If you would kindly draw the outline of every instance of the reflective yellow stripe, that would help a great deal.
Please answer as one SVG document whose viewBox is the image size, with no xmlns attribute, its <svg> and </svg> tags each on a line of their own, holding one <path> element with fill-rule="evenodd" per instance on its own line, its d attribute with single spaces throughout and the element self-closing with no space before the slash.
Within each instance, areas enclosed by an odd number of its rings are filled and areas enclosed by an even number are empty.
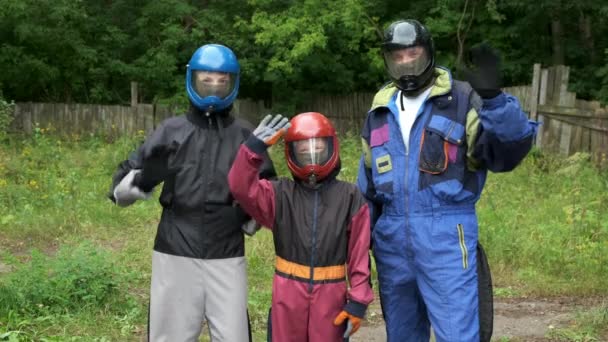
<svg viewBox="0 0 608 342">
<path fill-rule="evenodd" d="M 463 228 L 462 224 L 457 224 L 458 233 L 459 237 L 459 242 L 462 254 L 462 258 L 463 268 L 466 269 L 468 268 L 468 252 L 466 247 Z"/>
<path fill-rule="evenodd" d="M 282 273 L 300 278 L 309 279 L 310 277 L 310 267 L 288 261 L 277 256 L 276 259 L 275 266 L 277 271 Z M 313 281 L 341 279 L 345 278 L 346 274 L 345 265 L 336 265 L 338 266 L 315 267 L 314 272 Z"/>
<path fill-rule="evenodd" d="M 479 127 L 481 123 L 479 116 L 477 112 L 474 108 L 471 108 L 467 114 L 466 119 L 466 139 L 468 148 L 467 151 L 467 168 L 471 171 L 478 171 L 481 167 L 481 163 L 474 158 L 475 148 L 477 147 L 475 143 L 477 140 L 479 131 Z"/>
</svg>

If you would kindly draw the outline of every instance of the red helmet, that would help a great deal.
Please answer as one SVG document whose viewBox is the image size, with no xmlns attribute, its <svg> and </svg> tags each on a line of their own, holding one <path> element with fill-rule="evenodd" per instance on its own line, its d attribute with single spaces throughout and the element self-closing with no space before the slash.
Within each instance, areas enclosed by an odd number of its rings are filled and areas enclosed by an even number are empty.
<svg viewBox="0 0 608 342">
<path fill-rule="evenodd" d="M 314 112 L 305 112 L 297 115 L 291 119 L 291 125 L 284 138 L 285 142 L 285 153 L 288 167 L 294 177 L 313 183 L 324 179 L 335 169 L 339 161 L 339 145 L 335 130 L 330 120 L 320 113 Z"/>
</svg>

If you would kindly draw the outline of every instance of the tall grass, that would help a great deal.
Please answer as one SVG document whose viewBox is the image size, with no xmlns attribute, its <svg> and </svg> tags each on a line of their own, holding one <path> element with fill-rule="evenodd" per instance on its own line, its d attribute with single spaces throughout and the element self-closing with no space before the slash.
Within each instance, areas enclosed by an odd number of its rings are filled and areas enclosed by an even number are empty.
<svg viewBox="0 0 608 342">
<path fill-rule="evenodd" d="M 0 276 L 0 285 L 5 289 L 38 283 L 41 292 L 48 297 L 54 293 L 62 299 L 51 300 L 45 297 L 24 297 L 13 291 L 0 291 L 0 298 L 12 309 L 0 311 L 0 339 L 18 335 L 24 340 L 134 340 L 145 330 L 152 246 L 160 211 L 156 198 L 125 208 L 117 208 L 106 197 L 115 167 L 144 139 L 142 135 L 130 138 L 76 137 L 57 139 L 41 129 L 31 138 L 12 137 L 0 144 L 0 263 L 10 265 L 13 271 Z M 608 291 L 606 280 L 608 264 L 608 175 L 600 173 L 581 155 L 566 160 L 535 151 L 512 173 L 490 174 L 478 208 L 480 225 L 480 238 L 488 253 L 498 291 L 537 295 L 607 295 Z M 256 340 L 264 340 L 267 312 L 270 301 L 274 258 L 271 233 L 262 231 L 246 241 L 249 276 L 249 311 Z M 67 295 L 74 289 L 69 286 L 58 287 L 33 276 L 49 275 L 40 270 L 56 269 L 78 264 L 79 258 L 92 261 L 86 273 L 101 284 L 86 289 L 94 298 L 76 300 Z M 355 135 L 341 138 L 342 180 L 355 181 L 360 153 L 360 141 Z M 283 157 L 283 146 L 272 147 L 271 154 L 280 175 L 289 176 Z M 116 305 L 116 298 L 129 298 L 127 306 Z M 31 252 L 34 247 L 43 253 Z M 82 245 L 84 239 L 92 242 Z M 24 309 L 33 305 L 34 310 Z"/>
<path fill-rule="evenodd" d="M 566 159 L 545 155 L 534 150 L 515 172 L 490 175 L 478 209 L 480 220 L 480 236 L 488 251 L 489 257 L 499 283 L 515 283 L 527 291 L 543 295 L 578 294 L 582 295 L 605 294 L 608 290 L 606 279 L 608 268 L 608 174 L 599 172 L 590 164 L 586 155 L 578 154 Z"/>
</svg>

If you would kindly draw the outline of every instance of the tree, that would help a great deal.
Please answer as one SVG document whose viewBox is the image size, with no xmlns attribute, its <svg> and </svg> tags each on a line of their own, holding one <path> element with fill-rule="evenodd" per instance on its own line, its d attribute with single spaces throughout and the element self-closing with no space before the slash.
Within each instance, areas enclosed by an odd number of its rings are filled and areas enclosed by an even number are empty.
<svg viewBox="0 0 608 342">
<path fill-rule="evenodd" d="M 185 103 L 184 82 L 185 65 L 196 48 L 206 43 L 225 43 L 235 51 L 242 65 L 241 96 L 282 103 L 291 108 L 318 93 L 347 94 L 356 91 L 373 92 L 386 78 L 379 48 L 384 27 L 396 19 L 415 18 L 429 27 L 434 37 L 437 63 L 452 68 L 462 63 L 470 46 L 486 40 L 502 53 L 505 85 L 529 84 L 533 63 L 548 65 L 563 63 L 571 66 L 571 89 L 584 97 L 604 97 L 607 92 L 604 51 L 608 45 L 608 5 L 592 0 L 569 1 L 561 0 L 440 0 L 436 1 L 362 0 L 208 0 L 202 1 L 180 0 L 157 1 L 147 0 L 58 0 L 53 2 L 28 0 L 3 0 L 0 10 L 0 89 L 7 98 L 22 101 L 84 102 L 129 104 L 131 80 L 139 82 L 144 102 L 167 101 Z"/>
<path fill-rule="evenodd" d="M 249 68 L 245 72 L 255 81 L 270 84 L 273 99 L 283 102 L 295 103 L 305 101 L 307 93 L 348 93 L 359 90 L 367 90 L 376 88 L 382 82 L 382 63 L 378 50 L 378 24 L 373 12 L 374 2 L 359 0 L 336 1 L 308 0 L 297 2 L 262 0 L 252 0 L 248 3 L 255 8 L 250 21 L 244 20 L 238 25 L 254 35 L 258 49 L 253 58 L 257 63 L 245 56 L 244 64 Z M 258 75 L 249 75 L 252 70 Z"/>
</svg>

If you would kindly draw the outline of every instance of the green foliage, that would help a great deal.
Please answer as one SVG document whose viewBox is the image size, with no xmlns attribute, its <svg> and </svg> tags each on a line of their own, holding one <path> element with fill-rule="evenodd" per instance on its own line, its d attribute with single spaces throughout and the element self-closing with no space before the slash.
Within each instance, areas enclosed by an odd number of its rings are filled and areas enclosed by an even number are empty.
<svg viewBox="0 0 608 342">
<path fill-rule="evenodd" d="M 597 99 L 605 103 L 608 103 L 608 48 L 604 50 L 605 58 L 605 64 L 597 70 L 596 75 L 600 78 L 601 82 L 601 87 L 594 93 L 597 95 Z"/>
<path fill-rule="evenodd" d="M 9 102 L 3 98 L 1 91 L 0 94 L 0 141 L 4 140 L 8 131 L 8 129 L 13 119 L 14 115 L 14 102 Z"/>
<path fill-rule="evenodd" d="M 532 291 L 547 295 L 553 295 L 577 292 L 591 294 L 605 292 L 605 269 L 608 246 L 604 243 L 608 238 L 608 178 L 597 171 L 585 155 L 575 155 L 568 159 L 558 158 L 535 151 L 514 172 L 490 175 L 478 208 L 480 224 L 480 238 L 488 253 L 491 265 L 503 276 L 524 284 Z"/>
<path fill-rule="evenodd" d="M 5 258 L 12 266 L 14 271 L 0 279 L 0 323 L 0 336 L 7 338 L 17 337 L 21 340 L 39 340 L 43 338 L 54 341 L 53 333 L 39 331 L 40 326 L 49 326 L 51 331 L 58 328 L 52 326 L 66 320 L 73 320 L 77 317 L 110 316 L 114 322 L 109 324 L 122 329 L 126 329 L 123 333 L 130 333 L 129 329 L 133 330 L 133 322 L 141 318 L 142 312 L 134 296 L 128 293 L 134 275 L 121 265 L 111 253 L 96 246 L 87 241 L 76 246 L 64 245 L 52 258 L 36 250 L 32 251 L 28 261 L 20 264 L 14 257 Z"/>
<path fill-rule="evenodd" d="M 252 330 L 261 336 L 252 340 L 265 340 L 265 331 L 272 295 L 272 279 L 274 272 L 274 252 L 271 232 L 266 229 L 262 229 L 253 237 L 246 239 L 246 249 L 248 268 L 248 282 L 249 286 L 248 307 L 252 328 Z"/>
<path fill-rule="evenodd" d="M 287 107 L 303 103 L 313 94 L 323 93 L 344 94 L 356 91 L 373 91 L 386 79 L 379 47 L 383 27 L 397 18 L 415 18 L 426 24 L 434 35 L 438 64 L 455 67 L 459 49 L 458 31 L 465 49 L 482 41 L 488 41 L 503 53 L 505 85 L 516 85 L 529 83 L 533 63 L 553 64 L 555 59 L 553 43 L 557 41 L 564 51 L 563 62 L 572 67 L 571 78 L 574 88 L 582 97 L 606 100 L 605 63 L 604 49 L 608 44 L 608 27 L 605 23 L 608 7 L 600 1 L 585 1 L 459 0 L 424 1 L 370 0 L 293 1 L 277 0 L 214 0 L 195 2 L 183 0 L 157 1 L 68 1 L 3 0 L 0 10 L 0 37 L 2 52 L 0 56 L 0 88 L 7 97 L 17 101 L 103 103 L 129 103 L 131 81 L 139 81 L 142 101 L 149 102 L 171 99 L 184 93 L 183 87 L 185 66 L 194 50 L 202 44 L 214 42 L 231 45 L 242 63 L 243 76 L 241 96 L 273 101 Z M 562 25 L 561 33 L 553 38 L 550 27 L 554 22 Z"/>
<path fill-rule="evenodd" d="M 129 152 L 135 149 L 137 142 L 143 140 L 143 136 L 128 139 L 122 138 L 109 145 L 99 137 L 87 138 L 75 136 L 70 140 L 62 140 L 50 135 L 44 128 L 36 128 L 34 136 L 30 139 L 13 138 L 9 140 L 0 151 L 0 228 L 5 235 L 26 235 L 33 239 L 45 239 L 49 225 L 53 227 L 57 237 L 66 234 L 85 234 L 99 224 L 109 227 L 117 227 L 134 224 L 139 221 L 145 212 L 158 212 L 158 208 L 151 201 L 135 207 L 131 212 L 117 210 L 107 198 L 113 170 L 120 161 L 126 158 Z M 132 217 L 133 212 L 139 213 Z"/>
<path fill-rule="evenodd" d="M 266 53 L 261 55 L 262 68 L 257 70 L 261 81 L 272 84 L 271 91 L 274 100 L 296 104 L 304 103 L 309 93 L 348 93 L 353 91 L 374 89 L 382 83 L 382 63 L 377 52 L 377 21 L 368 14 L 373 7 L 374 2 L 356 0 L 333 1 L 307 0 L 299 2 L 294 2 L 289 6 L 267 6 L 268 1 L 249 1 L 255 8 L 249 23 L 241 22 L 239 27 L 246 27 L 251 35 L 255 36 L 255 43 Z"/>
<path fill-rule="evenodd" d="M 124 309 L 125 303 L 119 294 L 128 288 L 129 277 L 124 268 L 112 260 L 111 254 L 107 251 L 102 250 L 90 243 L 84 243 L 74 248 L 70 246 L 62 247 L 53 258 L 47 256 L 36 250 L 32 252 L 30 261 L 26 264 L 16 265 L 16 270 L 8 275 L 1 284 L 0 299 L 0 316 L 6 316 L 10 311 L 22 312 L 32 314 L 69 312 L 102 308 L 113 310 Z"/>
</svg>

